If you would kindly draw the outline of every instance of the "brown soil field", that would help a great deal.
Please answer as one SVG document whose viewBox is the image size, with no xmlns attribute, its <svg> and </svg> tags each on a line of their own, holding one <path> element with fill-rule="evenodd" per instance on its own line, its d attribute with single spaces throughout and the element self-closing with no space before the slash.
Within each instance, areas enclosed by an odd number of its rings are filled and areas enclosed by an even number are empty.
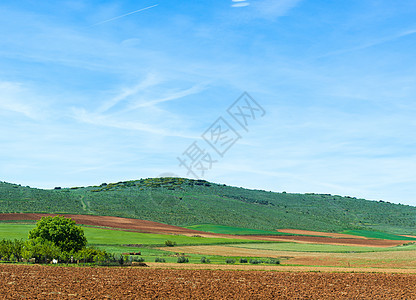
<svg viewBox="0 0 416 300">
<path fill-rule="evenodd" d="M 312 236 L 268 236 L 256 235 L 242 236 L 223 234 L 208 233 L 150 221 L 135 219 L 106 216 L 80 215 L 65 214 L 66 217 L 70 217 L 78 224 L 107 227 L 109 228 L 136 231 L 145 233 L 168 234 L 177 234 L 190 236 L 195 235 L 206 237 L 213 237 L 256 240 L 269 241 L 277 241 L 303 243 L 341 245 L 345 245 L 369 247 L 390 247 L 404 244 L 409 241 L 398 241 L 374 239 L 348 238 L 339 238 Z M 44 216 L 54 216 L 57 214 L 18 213 L 16 214 L 0 214 L 0 221 L 21 220 L 38 220 Z"/>
<path fill-rule="evenodd" d="M 394 251 L 376 252 L 354 253 L 336 253 L 314 252 L 279 251 L 271 250 L 266 250 L 242 248 L 235 246 L 205 245 L 199 246 L 177 246 L 173 249 L 169 247 L 159 248 L 166 251 L 180 252 L 192 254 L 209 255 L 213 254 L 223 256 L 258 257 L 267 257 L 280 258 L 283 265 L 319 266 L 366 268 L 370 267 L 374 268 L 393 269 L 409 269 L 416 273 L 416 251 Z"/>
<path fill-rule="evenodd" d="M 335 233 L 331 233 L 314 231 L 305 230 L 291 229 L 279 229 L 278 232 L 294 234 L 306 235 L 317 236 L 325 236 L 335 238 L 343 238 L 362 239 L 367 239 L 367 237 L 358 236 L 346 234 Z"/>
<path fill-rule="evenodd" d="M 133 268 L 62 267 L 10 265 L 0 265 L 0 293 L 3 299 L 181 299 L 361 299 L 416 299 L 416 274 L 355 273 L 283 272 L 257 271 L 184 270 L 169 269 Z"/>
</svg>

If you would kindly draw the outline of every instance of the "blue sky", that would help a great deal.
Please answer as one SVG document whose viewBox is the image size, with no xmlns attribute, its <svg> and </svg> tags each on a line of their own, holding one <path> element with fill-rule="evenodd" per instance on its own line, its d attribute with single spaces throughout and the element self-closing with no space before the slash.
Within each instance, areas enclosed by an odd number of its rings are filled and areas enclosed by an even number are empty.
<svg viewBox="0 0 416 300">
<path fill-rule="evenodd" d="M 194 141 L 217 161 L 201 176 L 206 180 L 238 186 L 276 191 L 328 193 L 353 196 L 415 205 L 416 167 L 416 83 L 414 50 L 416 43 L 416 3 L 411 0 L 392 5 L 391 1 L 224 0 L 196 1 L 6 1 L 0 2 L 0 123 L 2 130 L 0 141 L 0 180 L 45 188 L 57 186 L 81 186 L 158 176 L 166 172 L 186 177 L 188 171 L 179 165 L 178 159 Z M 221 158 L 200 136 L 222 115 L 241 137 Z M 248 92 L 266 112 L 263 118 L 259 116 L 244 130 L 227 114 L 227 110 L 244 91 Z"/>
</svg>

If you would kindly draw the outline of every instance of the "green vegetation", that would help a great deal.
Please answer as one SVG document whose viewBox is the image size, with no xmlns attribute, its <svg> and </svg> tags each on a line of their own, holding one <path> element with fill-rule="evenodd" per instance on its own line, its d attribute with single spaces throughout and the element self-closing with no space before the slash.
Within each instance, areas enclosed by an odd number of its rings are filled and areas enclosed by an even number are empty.
<svg viewBox="0 0 416 300">
<path fill-rule="evenodd" d="M 123 231 L 81 226 L 83 229 L 89 245 L 133 245 L 137 244 L 149 246 L 165 246 L 165 242 L 168 240 L 177 245 L 199 245 L 222 244 L 252 243 L 257 241 L 246 239 L 241 240 L 222 238 L 215 238 L 193 237 L 178 235 L 152 234 L 135 232 Z M 14 223 L 10 224 L 4 223 L 0 223 L 0 238 L 15 239 L 13 238 L 26 239 L 29 231 L 33 229 L 33 225 L 18 224 Z"/>
<path fill-rule="evenodd" d="M 189 259 L 187 257 L 181 256 L 179 258 L 178 256 L 177 263 L 188 263 L 189 261 Z"/>
<path fill-rule="evenodd" d="M 223 234 L 244 235 L 294 235 L 292 234 L 282 233 L 274 231 L 270 231 L 254 229 L 243 228 L 227 226 L 211 224 L 199 224 L 201 225 L 196 225 L 188 226 L 185 228 L 196 230 L 213 233 Z"/>
<path fill-rule="evenodd" d="M 380 231 L 398 234 L 416 234 L 416 207 L 389 203 L 382 201 L 372 201 L 327 194 L 302 194 L 276 193 L 258 190 L 250 190 L 211 183 L 203 180 L 195 180 L 180 178 L 154 178 L 105 184 L 99 186 L 66 188 L 47 190 L 37 189 L 8 183 L 0 182 L 0 212 L 6 213 L 19 212 L 37 212 L 106 215 L 144 219 L 183 227 L 198 224 L 222 225 L 227 227 L 212 229 L 218 231 L 223 229 L 245 234 L 252 234 L 235 228 L 244 228 L 272 232 L 280 228 L 304 229 L 331 232 L 339 232 L 345 230 L 361 230 Z"/>
<path fill-rule="evenodd" d="M 170 240 L 166 240 L 165 243 L 166 246 L 170 247 L 174 247 L 176 244 L 176 242 Z"/>
<path fill-rule="evenodd" d="M 347 230 L 341 233 L 343 233 L 353 235 L 361 236 L 370 238 L 375 239 L 398 240 L 403 240 L 416 241 L 416 238 L 408 237 L 397 235 L 382 232 L 378 232 L 365 230 Z"/>
</svg>

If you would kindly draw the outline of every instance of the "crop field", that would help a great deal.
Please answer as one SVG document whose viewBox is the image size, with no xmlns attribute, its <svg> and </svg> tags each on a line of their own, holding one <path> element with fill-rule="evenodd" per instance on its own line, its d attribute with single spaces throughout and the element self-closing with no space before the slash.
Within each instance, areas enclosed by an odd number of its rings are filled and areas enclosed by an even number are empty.
<svg viewBox="0 0 416 300">
<path fill-rule="evenodd" d="M 156 298 L 167 299 L 231 299 L 237 296 L 242 299 L 274 299 L 278 298 L 291 299 L 307 298 L 332 299 L 355 299 L 359 298 L 374 299 L 413 299 L 416 292 L 416 274 L 335 273 L 295 272 L 245 271 L 189 270 L 156 269 L 148 268 L 112 268 L 28 266 L 0 265 L 0 293 L 4 299 L 30 298 L 47 299 L 150 299 Z"/>
<path fill-rule="evenodd" d="M 197 225 L 187 226 L 186 228 L 205 232 L 221 234 L 244 235 L 294 235 L 292 234 L 279 231 L 270 231 L 254 229 L 251 229 L 235 227 L 221 225 L 207 224 L 200 224 L 202 225 Z"/>
<path fill-rule="evenodd" d="M 245 239 L 220 238 L 212 237 L 207 238 L 203 237 L 197 237 L 181 235 L 153 234 L 117 230 L 89 227 L 83 227 L 83 229 L 90 245 L 117 245 L 130 244 L 153 245 L 164 245 L 165 240 L 170 240 L 175 242 L 179 245 L 202 244 L 221 244 L 236 243 L 255 242 L 255 240 Z M 35 227 L 35 225 L 14 223 L 10 224 L 6 223 L 0 223 L 0 238 L 11 239 L 26 239 L 28 236 L 28 232 Z"/>
</svg>

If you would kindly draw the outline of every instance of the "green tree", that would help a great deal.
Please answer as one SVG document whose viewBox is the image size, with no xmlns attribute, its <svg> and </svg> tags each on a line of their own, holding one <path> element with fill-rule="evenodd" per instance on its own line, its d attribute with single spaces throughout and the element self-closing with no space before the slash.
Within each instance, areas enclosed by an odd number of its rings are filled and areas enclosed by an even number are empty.
<svg viewBox="0 0 416 300">
<path fill-rule="evenodd" d="M 37 223 L 35 228 L 29 232 L 29 239 L 34 240 L 40 240 L 49 241 L 59 247 L 61 251 L 66 252 L 76 252 L 82 249 L 86 246 L 87 242 L 85 237 L 84 232 L 72 219 L 61 216 L 57 216 L 53 217 L 42 217 Z"/>
</svg>

